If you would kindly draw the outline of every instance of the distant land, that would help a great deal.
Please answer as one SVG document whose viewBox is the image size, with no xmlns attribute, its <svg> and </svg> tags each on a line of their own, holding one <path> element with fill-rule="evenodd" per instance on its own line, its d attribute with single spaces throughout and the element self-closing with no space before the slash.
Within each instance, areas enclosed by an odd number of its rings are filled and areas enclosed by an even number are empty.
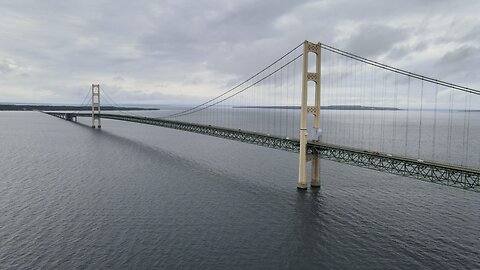
<svg viewBox="0 0 480 270">
<path fill-rule="evenodd" d="M 19 104 L 0 104 L 0 111 L 91 111 L 91 106 L 79 106 L 57 105 L 41 105 Z M 115 111 L 122 110 L 120 111 L 145 110 L 160 110 L 156 108 L 129 107 L 104 106 L 102 106 L 101 109 L 103 111 Z"/>
<path fill-rule="evenodd" d="M 89 106 L 61 105 L 37 104 L 0 104 L 0 111 L 91 111 L 91 107 Z M 187 109 L 191 106 L 183 105 L 133 105 L 129 106 L 101 106 L 102 111 L 143 111 L 150 110 L 173 109 Z M 372 110 L 395 111 L 402 111 L 407 110 L 393 107 L 375 107 L 355 105 L 331 105 L 327 106 L 321 106 L 321 109 L 326 110 Z M 300 110 L 300 106 L 233 106 L 234 109 L 291 109 Z M 470 110 L 453 110 L 459 112 L 480 112 L 477 108 Z M 438 111 L 449 111 L 446 109 L 438 109 Z M 431 109 L 424 109 L 424 111 L 434 111 Z M 410 110 L 416 111 L 419 109 L 411 109 Z"/>
<path fill-rule="evenodd" d="M 397 111 L 395 110 L 400 110 L 402 109 L 391 107 L 374 107 L 355 105 L 331 105 L 329 106 L 323 106 L 319 107 L 322 109 L 329 110 L 390 110 Z M 266 109 L 296 109 L 298 110 L 302 107 L 298 106 L 237 106 L 232 108 L 247 108 Z"/>
</svg>

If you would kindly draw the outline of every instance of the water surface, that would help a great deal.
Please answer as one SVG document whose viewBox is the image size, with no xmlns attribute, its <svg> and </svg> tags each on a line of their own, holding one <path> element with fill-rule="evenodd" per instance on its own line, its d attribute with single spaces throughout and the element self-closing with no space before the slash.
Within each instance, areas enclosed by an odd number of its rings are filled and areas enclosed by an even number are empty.
<svg viewBox="0 0 480 270">
<path fill-rule="evenodd" d="M 321 180 L 322 188 L 318 191 L 296 192 L 297 154 L 205 136 L 151 126 L 107 120 L 103 120 L 101 131 L 34 112 L 0 112 L 0 269 L 150 269 L 154 268 L 213 269 L 480 269 L 480 197 L 477 193 L 322 160 Z"/>
</svg>

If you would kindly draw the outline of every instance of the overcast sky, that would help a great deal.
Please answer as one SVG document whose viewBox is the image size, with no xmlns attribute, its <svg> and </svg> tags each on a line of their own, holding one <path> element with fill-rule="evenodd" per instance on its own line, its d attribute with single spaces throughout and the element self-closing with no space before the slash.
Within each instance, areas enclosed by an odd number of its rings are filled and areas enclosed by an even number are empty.
<svg viewBox="0 0 480 270">
<path fill-rule="evenodd" d="M 323 1 L 283 0 L 185 1 L 119 0 L 115 1 L 99 0 L 14 0 L 0 0 L 0 102 L 81 103 L 92 83 L 100 83 L 118 103 L 147 103 L 162 104 L 195 103 L 216 95 L 259 70 L 305 39 L 315 42 L 322 42 L 388 64 L 476 89 L 480 89 L 480 0 L 414 0 L 392 1 L 378 0 L 356 1 L 328 0 Z"/>
</svg>

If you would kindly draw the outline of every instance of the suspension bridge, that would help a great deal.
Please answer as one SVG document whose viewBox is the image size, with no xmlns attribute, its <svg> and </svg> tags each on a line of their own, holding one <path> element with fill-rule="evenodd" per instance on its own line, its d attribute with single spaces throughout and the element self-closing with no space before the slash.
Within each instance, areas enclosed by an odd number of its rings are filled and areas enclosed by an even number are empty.
<svg viewBox="0 0 480 270">
<path fill-rule="evenodd" d="M 197 106 L 152 112 L 144 111 L 118 111 L 114 113 L 101 113 L 100 100 L 100 85 L 94 84 L 82 103 L 92 107 L 91 113 L 79 112 L 44 112 L 53 116 L 76 122 L 78 117 L 91 117 L 93 128 L 101 128 L 101 119 L 124 121 L 158 126 L 218 137 L 298 153 L 299 157 L 297 188 L 307 190 L 307 166 L 311 167 L 310 188 L 320 188 L 320 159 L 325 159 L 474 191 L 480 191 L 480 91 L 383 64 L 324 44 L 305 41 L 294 48 L 246 80 Z M 102 100 L 113 106 L 118 106 L 102 86 Z"/>
</svg>

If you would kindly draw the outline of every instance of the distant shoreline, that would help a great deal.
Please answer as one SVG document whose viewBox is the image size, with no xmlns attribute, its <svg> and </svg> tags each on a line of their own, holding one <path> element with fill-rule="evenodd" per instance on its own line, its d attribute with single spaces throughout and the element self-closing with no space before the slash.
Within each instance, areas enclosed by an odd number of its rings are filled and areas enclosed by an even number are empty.
<svg viewBox="0 0 480 270">
<path fill-rule="evenodd" d="M 0 111 L 91 111 L 91 107 L 89 106 L 58 105 L 42 105 L 20 104 L 0 104 Z M 374 107 L 354 105 L 330 105 L 328 106 L 321 106 L 321 110 L 365 110 L 388 111 L 406 111 L 403 109 L 392 107 Z M 102 106 L 101 111 L 154 111 L 161 110 L 161 108 L 129 107 Z M 232 109 L 277 109 L 300 110 L 300 106 L 233 106 Z M 456 112 L 480 112 L 480 110 L 473 109 L 471 110 L 452 110 Z M 449 111 L 445 109 L 440 109 L 437 111 Z M 433 111 L 430 109 L 423 109 L 426 111 Z M 409 109 L 415 111 L 418 109 Z"/>
<path fill-rule="evenodd" d="M 91 111 L 91 106 L 73 106 L 61 105 L 57 106 L 53 105 L 28 105 L 6 104 L 0 104 L 0 111 Z M 158 110 L 160 109 L 152 108 L 130 107 L 101 106 L 102 111 L 130 111 L 137 110 L 135 111 L 142 110 Z"/>
<path fill-rule="evenodd" d="M 351 105 L 332 105 L 328 106 L 322 106 L 319 108 L 326 110 L 386 110 L 393 111 L 402 110 L 402 109 L 391 107 L 371 107 L 367 106 Z M 254 109 L 294 109 L 298 110 L 302 107 L 298 106 L 235 106 L 232 108 Z"/>
</svg>

